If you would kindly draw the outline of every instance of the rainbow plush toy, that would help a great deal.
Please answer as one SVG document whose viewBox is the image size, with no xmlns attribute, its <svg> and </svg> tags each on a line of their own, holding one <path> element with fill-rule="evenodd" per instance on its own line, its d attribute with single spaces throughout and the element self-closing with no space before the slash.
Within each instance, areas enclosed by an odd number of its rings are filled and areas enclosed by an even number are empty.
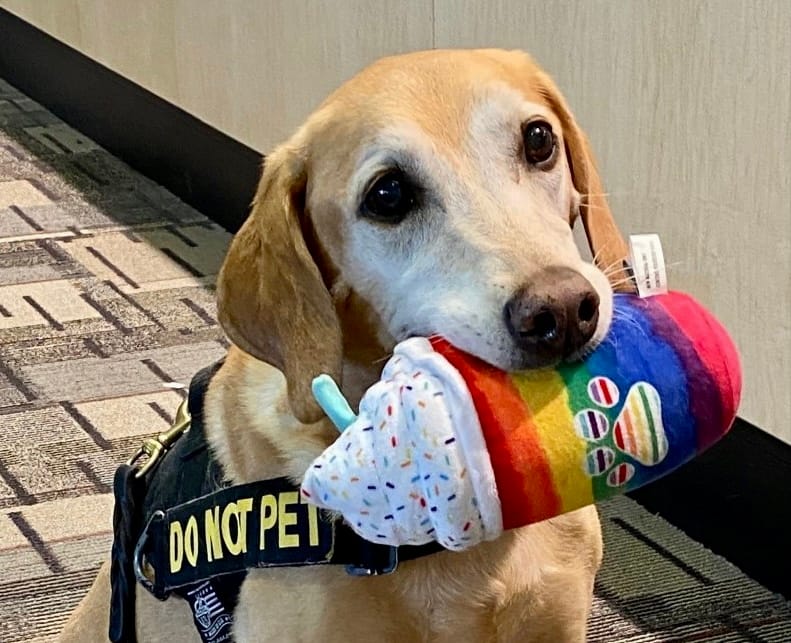
<svg viewBox="0 0 791 643">
<path fill-rule="evenodd" d="M 380 379 L 364 394 L 356 418 L 331 380 L 323 375 L 313 384 L 317 399 L 343 433 L 307 470 L 301 492 L 309 502 L 341 513 L 354 530 L 369 541 L 392 545 L 422 544 L 435 540 L 448 549 L 460 550 L 501 535 L 502 531 L 540 521 L 636 488 L 665 475 L 713 444 L 727 432 L 735 417 L 741 389 L 741 375 L 737 351 L 728 335 L 714 317 L 687 295 L 675 292 L 644 299 L 633 295 L 616 295 L 613 324 L 604 342 L 584 361 L 555 369 L 507 374 L 461 351 L 442 340 L 408 339 L 397 346 Z"/>
</svg>

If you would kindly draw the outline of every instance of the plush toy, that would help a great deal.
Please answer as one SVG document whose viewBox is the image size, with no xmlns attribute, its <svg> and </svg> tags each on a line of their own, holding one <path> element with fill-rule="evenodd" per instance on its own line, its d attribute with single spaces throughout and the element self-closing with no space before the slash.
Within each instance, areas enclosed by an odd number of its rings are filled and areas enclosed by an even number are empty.
<svg viewBox="0 0 791 643">
<path fill-rule="evenodd" d="M 613 324 L 603 343 L 584 361 L 539 371 L 506 373 L 462 352 L 443 340 L 409 339 L 397 345 L 380 378 L 364 395 L 356 418 L 331 380 L 324 375 L 314 382 L 314 394 L 343 433 L 307 470 L 301 491 L 307 501 L 342 514 L 353 530 L 369 541 L 393 545 L 422 544 L 435 540 L 448 549 L 460 550 L 500 535 L 502 531 L 540 521 L 636 488 L 670 472 L 723 437 L 734 420 L 741 389 L 740 365 L 734 344 L 714 317 L 687 295 L 675 292 L 644 299 L 634 295 L 615 295 Z"/>
</svg>

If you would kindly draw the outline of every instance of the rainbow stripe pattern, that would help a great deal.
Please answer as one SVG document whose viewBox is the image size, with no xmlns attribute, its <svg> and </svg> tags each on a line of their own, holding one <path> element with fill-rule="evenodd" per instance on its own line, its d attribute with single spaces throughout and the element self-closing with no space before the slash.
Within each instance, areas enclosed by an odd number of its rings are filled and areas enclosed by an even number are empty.
<svg viewBox="0 0 791 643">
<path fill-rule="evenodd" d="M 673 292 L 644 299 L 631 295 L 616 295 L 613 323 L 606 339 L 585 361 L 549 370 L 508 374 L 462 352 L 442 340 L 432 340 L 433 347 L 460 372 L 472 396 L 492 464 L 502 508 L 504 529 L 533 523 L 636 488 L 665 475 L 712 445 L 728 431 L 735 417 L 741 390 L 741 375 L 736 347 L 719 322 L 689 295 Z"/>
</svg>

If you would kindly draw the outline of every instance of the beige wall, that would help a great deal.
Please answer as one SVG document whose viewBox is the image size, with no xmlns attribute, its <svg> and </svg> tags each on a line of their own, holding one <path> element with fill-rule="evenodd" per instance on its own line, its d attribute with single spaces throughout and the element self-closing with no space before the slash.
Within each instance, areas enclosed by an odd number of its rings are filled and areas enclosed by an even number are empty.
<svg viewBox="0 0 791 643">
<path fill-rule="evenodd" d="M 323 97 L 367 62 L 386 54 L 432 47 L 432 9 L 431 0 L 0 0 L 0 6 L 11 10 L 51 34 L 252 147 L 264 152 L 283 139 Z"/>
<path fill-rule="evenodd" d="M 743 353 L 745 376 L 743 416 L 791 443 L 791 52 L 791 3 L 787 0 L 587 0 L 552 2 L 541 0 L 325 0 L 169 0 L 128 2 L 119 0 L 0 0 L 1 5 L 262 152 L 287 135 L 327 92 L 366 63 L 384 54 L 431 47 L 494 46 L 526 48 L 554 74 L 590 135 L 598 153 L 614 209 L 625 231 L 659 231 L 671 264 L 671 285 L 701 297 L 732 330 Z"/>
</svg>

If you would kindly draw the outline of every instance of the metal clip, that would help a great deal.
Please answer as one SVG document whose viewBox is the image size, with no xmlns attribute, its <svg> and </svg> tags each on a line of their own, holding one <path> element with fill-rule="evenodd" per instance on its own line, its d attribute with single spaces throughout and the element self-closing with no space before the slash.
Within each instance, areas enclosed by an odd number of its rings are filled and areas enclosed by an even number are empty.
<svg viewBox="0 0 791 643">
<path fill-rule="evenodd" d="M 147 460 L 136 468 L 135 478 L 139 479 L 146 475 L 184 432 L 190 427 L 190 419 L 186 398 L 178 407 L 173 425 L 168 431 L 161 433 L 154 437 L 146 439 L 134 456 L 127 461 L 127 465 L 134 466 L 142 457 L 147 456 Z"/>
<path fill-rule="evenodd" d="M 351 576 L 362 577 L 371 576 L 388 575 L 396 571 L 398 564 L 398 547 L 388 546 L 373 545 L 373 547 L 367 549 L 367 561 L 359 564 L 350 564 L 346 566 L 346 573 Z"/>
<path fill-rule="evenodd" d="M 152 514 L 139 538 L 134 550 L 133 564 L 133 568 L 136 580 L 148 591 L 159 600 L 165 600 L 169 594 L 158 589 L 154 581 L 152 581 L 146 573 L 144 560 L 147 541 L 149 537 L 149 532 L 154 522 L 164 520 L 166 514 L 161 510 L 157 510 Z M 152 573 L 156 574 L 155 569 Z"/>
</svg>

